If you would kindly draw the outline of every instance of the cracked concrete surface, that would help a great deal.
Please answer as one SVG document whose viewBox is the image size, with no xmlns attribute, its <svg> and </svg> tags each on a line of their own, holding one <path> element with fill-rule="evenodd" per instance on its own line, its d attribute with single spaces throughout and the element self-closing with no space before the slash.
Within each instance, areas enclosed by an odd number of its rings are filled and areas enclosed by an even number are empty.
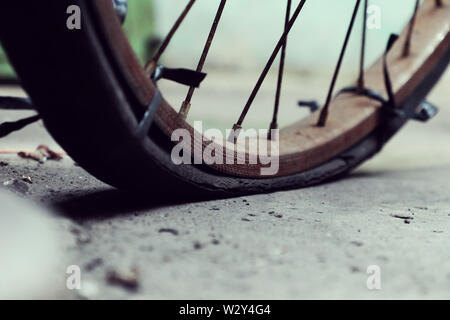
<svg viewBox="0 0 450 320">
<path fill-rule="evenodd" d="M 11 155 L 1 155 L 0 182 L 3 187 L 54 212 L 53 218 L 61 227 L 57 233 L 63 240 L 60 244 L 64 253 L 56 257 L 47 257 L 80 266 L 82 271 L 82 291 L 69 292 L 62 286 L 58 295 L 62 297 L 94 299 L 115 298 L 136 299 L 289 299 L 342 298 L 346 299 L 415 298 L 450 298 L 450 144 L 449 136 L 450 114 L 449 73 L 432 93 L 429 100 L 441 106 L 441 114 L 429 124 L 411 123 L 391 142 L 381 154 L 344 179 L 312 188 L 255 196 L 194 203 L 161 202 L 156 199 L 138 199 L 109 187 L 91 177 L 67 158 L 61 162 L 48 162 L 43 165 Z M 1 141 L 0 149 L 34 148 L 42 142 L 57 147 L 39 124 Z M 367 290 L 367 268 L 374 264 L 381 268 L 381 291 Z M 65 274 L 65 267 L 47 272 Z M 22 181 L 22 177 L 30 177 L 33 184 Z M 5 181 L 17 182 L 3 186 Z M 14 219 L 14 213 L 10 213 L 9 219 Z"/>
</svg>

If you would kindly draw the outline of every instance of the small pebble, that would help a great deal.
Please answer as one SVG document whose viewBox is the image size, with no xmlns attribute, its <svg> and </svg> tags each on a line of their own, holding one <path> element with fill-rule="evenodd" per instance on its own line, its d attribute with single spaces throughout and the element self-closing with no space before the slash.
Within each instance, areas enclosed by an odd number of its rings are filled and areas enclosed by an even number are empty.
<svg viewBox="0 0 450 320">
<path fill-rule="evenodd" d="M 100 258 L 95 258 L 85 266 L 85 270 L 88 271 L 92 271 L 103 264 L 103 260 Z"/>
<path fill-rule="evenodd" d="M 352 273 L 357 273 L 361 272 L 361 269 L 360 268 L 355 266 L 351 266 L 350 270 L 351 270 Z"/>
<path fill-rule="evenodd" d="M 129 290 L 134 290 L 138 289 L 139 285 L 138 276 L 138 272 L 137 268 L 132 268 L 128 269 L 119 269 L 109 270 L 107 273 L 107 281 L 112 285 L 117 285 Z"/>
<path fill-rule="evenodd" d="M 202 244 L 200 242 L 196 241 L 194 244 L 194 248 L 195 250 L 199 250 L 203 248 Z"/>
<path fill-rule="evenodd" d="M 351 244 L 358 247 L 362 247 L 363 245 L 363 243 L 359 241 L 352 241 Z"/>
<path fill-rule="evenodd" d="M 33 182 L 31 178 L 32 177 L 27 176 L 23 176 L 22 178 L 22 182 L 23 181 L 29 184 L 33 184 Z"/>
<path fill-rule="evenodd" d="M 159 233 L 169 233 L 175 236 L 176 236 L 180 233 L 177 230 L 169 228 L 163 228 L 159 230 Z"/>
</svg>

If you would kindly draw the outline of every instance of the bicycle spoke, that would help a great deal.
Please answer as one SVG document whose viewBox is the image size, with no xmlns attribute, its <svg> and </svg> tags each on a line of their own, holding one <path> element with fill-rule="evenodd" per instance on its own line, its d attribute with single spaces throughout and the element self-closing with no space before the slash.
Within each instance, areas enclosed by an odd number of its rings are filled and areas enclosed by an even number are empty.
<svg viewBox="0 0 450 320">
<path fill-rule="evenodd" d="M 158 50 L 154 56 L 152 60 L 148 61 L 145 66 L 145 69 L 150 77 L 155 70 L 158 62 L 162 55 L 165 51 L 170 43 L 173 37 L 190 11 L 196 0 L 190 0 L 189 2 L 171 29 L 161 45 Z"/>
<path fill-rule="evenodd" d="M 220 4 L 218 9 L 212 26 L 201 56 L 200 60 L 197 67 L 197 73 L 202 71 L 208 55 L 210 49 L 215 35 L 226 4 L 226 0 L 221 0 Z M 191 105 L 191 101 L 196 88 L 191 86 L 185 100 L 182 105 L 179 115 L 184 119 L 186 119 Z"/>
<path fill-rule="evenodd" d="M 415 24 L 418 11 L 420 5 L 420 1 L 416 0 L 413 16 L 410 22 L 406 41 L 404 47 L 402 55 L 404 58 L 409 56 L 410 55 L 411 47 L 411 42 Z M 441 7 L 444 5 L 443 4 L 442 0 L 435 0 L 436 7 Z"/>
<path fill-rule="evenodd" d="M 328 119 L 329 109 L 334 90 L 343 60 L 348 44 L 353 28 L 358 11 L 361 1 L 362 0 L 357 0 L 353 14 L 351 20 L 341 52 L 332 80 L 330 87 L 325 105 L 322 110 L 319 117 L 318 126 L 322 127 L 326 125 L 327 117 Z"/>
<path fill-rule="evenodd" d="M 302 0 L 297 7 L 294 13 L 277 44 L 263 71 L 258 80 L 256 85 L 253 90 L 243 110 L 237 123 L 233 125 L 233 132 L 227 140 L 231 142 L 236 142 L 240 131 L 242 129 L 242 125 L 249 110 L 261 87 L 280 50 L 286 42 L 287 37 L 296 21 L 306 2 L 306 0 Z"/>
<path fill-rule="evenodd" d="M 405 44 L 403 50 L 402 57 L 407 57 L 410 55 L 411 47 L 411 41 L 415 23 L 420 2 L 419 0 L 416 0 L 413 16 L 410 22 L 407 36 Z M 439 6 L 439 2 L 435 2 L 438 4 Z"/>
<path fill-rule="evenodd" d="M 273 138 L 272 134 L 272 130 L 278 129 L 278 117 L 281 94 L 282 85 L 284 73 L 287 44 L 287 37 L 283 45 L 281 53 L 280 63 L 275 100 L 274 111 L 273 118 L 269 128 L 268 139 L 272 139 Z M 288 26 L 291 12 L 292 0 L 287 0 L 287 6 L 285 18 L 284 32 Z"/>
<path fill-rule="evenodd" d="M 361 47 L 360 64 L 360 69 L 358 83 L 358 92 L 363 92 L 365 85 L 364 73 L 365 57 L 366 42 L 367 28 L 367 16 L 368 4 L 368 0 L 364 0 L 364 7 L 362 33 L 362 43 Z"/>
</svg>

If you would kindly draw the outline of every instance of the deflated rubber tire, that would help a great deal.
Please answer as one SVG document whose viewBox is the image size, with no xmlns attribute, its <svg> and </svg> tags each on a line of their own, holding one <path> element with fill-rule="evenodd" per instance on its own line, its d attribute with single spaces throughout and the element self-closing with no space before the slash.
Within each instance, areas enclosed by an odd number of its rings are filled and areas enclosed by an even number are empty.
<svg viewBox="0 0 450 320">
<path fill-rule="evenodd" d="M 388 138 L 404 125 L 404 119 L 388 119 L 384 125 L 355 146 L 328 162 L 313 169 L 292 176 L 263 179 L 246 179 L 224 176 L 204 166 L 175 166 L 170 159 L 171 143 L 157 128 L 153 128 L 148 138 L 141 141 L 136 140 L 133 134 L 138 122 L 132 111 L 136 99 L 127 88 L 97 29 L 95 20 L 91 14 L 88 0 L 59 0 L 37 1 L 17 0 L 0 2 L 0 39 L 25 88 L 37 107 L 49 132 L 74 160 L 93 175 L 109 184 L 122 189 L 137 190 L 150 197 L 178 198 L 182 196 L 191 199 L 198 196 L 215 197 L 260 193 L 310 186 L 342 176 L 378 152 L 384 142 L 380 138 L 380 130 Z M 403 107 L 413 109 L 420 103 L 445 70 L 450 59 L 450 49 L 433 71 L 419 86 Z M 71 31 L 66 28 L 66 7 L 76 4 L 82 8 L 82 30 Z"/>
</svg>

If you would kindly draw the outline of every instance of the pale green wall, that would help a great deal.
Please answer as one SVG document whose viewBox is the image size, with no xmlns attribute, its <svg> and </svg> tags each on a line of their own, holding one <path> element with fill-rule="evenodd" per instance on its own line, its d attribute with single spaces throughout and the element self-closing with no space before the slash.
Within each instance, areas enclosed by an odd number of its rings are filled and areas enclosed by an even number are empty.
<svg viewBox="0 0 450 320">
<path fill-rule="evenodd" d="M 12 69 L 9 65 L 5 54 L 0 47 L 0 76 L 6 77 L 4 76 L 11 77 L 12 77 L 14 73 L 13 73 Z"/>
<path fill-rule="evenodd" d="M 155 22 L 155 18 L 151 0 L 129 0 L 129 8 L 127 18 L 125 22 L 125 29 L 136 52 L 143 62 L 147 57 L 146 43 L 153 33 Z"/>
<path fill-rule="evenodd" d="M 284 18 L 285 0 L 229 0 L 220 26 L 219 33 L 209 59 L 209 65 L 236 67 L 250 66 L 251 68 L 260 67 L 267 59 L 282 31 L 282 22 Z M 336 61 L 349 21 L 355 0 L 308 0 L 290 39 L 288 60 L 291 68 L 302 71 L 322 69 L 328 70 Z M 218 4 L 220 0 L 198 0 L 184 24 L 182 30 L 175 38 L 173 44 L 167 53 L 166 60 L 170 63 L 194 65 L 200 51 L 206 36 L 205 30 L 209 27 Z M 379 5 L 382 10 L 382 29 L 369 32 L 369 56 L 373 59 L 383 49 L 391 31 L 398 31 L 405 25 L 413 10 L 414 0 L 371 0 L 372 4 Z M 162 35 L 166 33 L 187 1 L 173 0 L 154 0 L 157 17 L 157 32 Z M 346 60 L 347 65 L 351 64 L 357 57 L 359 45 L 361 25 L 359 19 Z M 295 7 L 299 0 L 294 0 Z"/>
</svg>

